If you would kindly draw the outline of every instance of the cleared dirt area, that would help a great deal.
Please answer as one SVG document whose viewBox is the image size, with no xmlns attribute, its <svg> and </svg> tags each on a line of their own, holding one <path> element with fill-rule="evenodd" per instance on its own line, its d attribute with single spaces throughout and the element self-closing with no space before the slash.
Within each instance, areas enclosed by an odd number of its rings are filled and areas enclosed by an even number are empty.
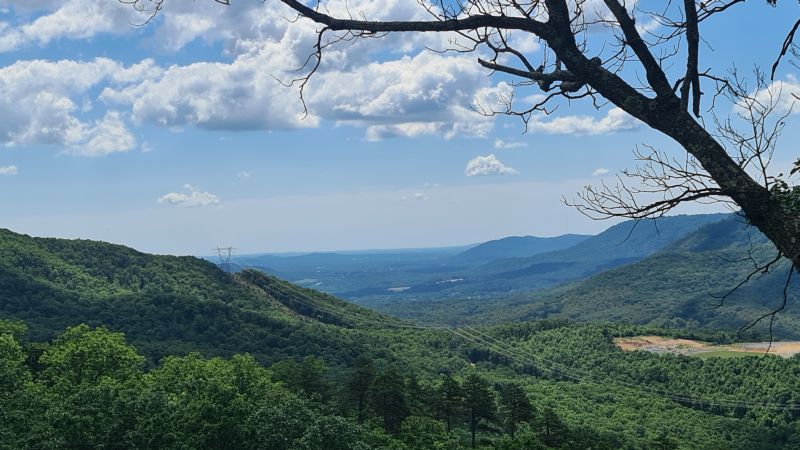
<svg viewBox="0 0 800 450">
<path fill-rule="evenodd" d="M 652 335 L 648 336 L 641 336 L 618 338 L 614 340 L 616 345 L 623 351 L 630 351 L 641 350 L 653 353 L 667 353 L 707 357 L 720 356 L 729 357 L 755 355 L 763 355 L 769 347 L 769 354 L 780 356 L 787 358 L 800 353 L 800 342 L 796 341 L 778 342 L 773 342 L 770 349 L 768 342 L 739 343 L 730 345 L 715 345 L 707 342 L 685 339 L 678 339 Z"/>
</svg>

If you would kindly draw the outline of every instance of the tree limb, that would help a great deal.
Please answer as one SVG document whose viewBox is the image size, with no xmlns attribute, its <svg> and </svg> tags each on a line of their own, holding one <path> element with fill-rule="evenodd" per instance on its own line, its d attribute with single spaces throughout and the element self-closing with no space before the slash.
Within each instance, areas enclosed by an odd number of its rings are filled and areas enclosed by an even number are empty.
<svg viewBox="0 0 800 450">
<path fill-rule="evenodd" d="M 280 0 L 285 4 L 304 16 L 318 23 L 325 25 L 329 29 L 335 31 L 358 30 L 375 33 L 386 32 L 438 32 L 471 30 L 487 27 L 527 31 L 543 37 L 550 34 L 546 23 L 523 17 L 498 16 L 486 14 L 472 15 L 461 19 L 455 18 L 444 20 L 420 21 L 372 21 L 335 18 L 306 6 L 297 0 Z"/>
</svg>

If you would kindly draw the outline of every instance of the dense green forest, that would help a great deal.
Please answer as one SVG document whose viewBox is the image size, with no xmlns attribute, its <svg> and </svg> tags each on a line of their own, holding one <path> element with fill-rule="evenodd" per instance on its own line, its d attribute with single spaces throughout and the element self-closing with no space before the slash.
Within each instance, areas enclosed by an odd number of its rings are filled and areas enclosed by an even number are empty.
<svg viewBox="0 0 800 450">
<path fill-rule="evenodd" d="M 695 359 L 614 352 L 603 335 L 641 330 L 547 323 L 488 330 L 508 343 L 515 342 L 540 358 L 554 358 L 561 363 L 536 364 L 498 355 L 478 345 L 455 342 L 447 336 L 382 332 L 389 346 L 377 345 L 342 367 L 331 368 L 319 357 L 289 358 L 265 367 L 248 355 L 212 359 L 197 353 L 167 357 L 146 370 L 145 358 L 118 333 L 81 325 L 70 328 L 49 343 L 27 341 L 24 324 L 3 321 L 0 325 L 0 395 L 4 406 L 0 423 L 0 448 L 107 448 L 428 449 L 489 448 L 502 449 L 565 448 L 796 448 L 798 444 L 800 361 L 777 358 Z M 669 388 L 688 397 L 713 399 L 714 405 L 668 397 Z M 576 375 L 599 366 L 590 378 Z M 443 345 L 453 360 L 438 356 Z M 578 365 L 566 362 L 581 355 Z"/>
<path fill-rule="evenodd" d="M 80 448 L 455 449 L 477 447 L 489 449 L 582 448 L 797 448 L 800 443 L 800 357 L 699 358 L 621 351 L 612 343 L 615 336 L 662 334 L 726 342 L 735 337 L 730 333 L 605 323 L 586 324 L 549 320 L 472 328 L 418 327 L 254 271 L 230 275 L 201 259 L 146 255 L 124 247 L 95 242 L 31 238 L 5 231 L 0 234 L 0 338 L 1 448 Z"/>
</svg>

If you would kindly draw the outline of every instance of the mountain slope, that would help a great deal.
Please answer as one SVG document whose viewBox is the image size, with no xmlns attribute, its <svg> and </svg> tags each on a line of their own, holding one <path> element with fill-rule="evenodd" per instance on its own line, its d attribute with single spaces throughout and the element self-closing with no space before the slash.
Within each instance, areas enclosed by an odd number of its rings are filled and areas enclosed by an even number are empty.
<svg viewBox="0 0 800 450">
<path fill-rule="evenodd" d="M 517 258 L 496 261 L 477 270 L 487 273 L 523 272 L 525 268 L 539 264 L 560 262 L 571 263 L 584 262 L 582 268 L 586 271 L 590 271 L 592 265 L 611 267 L 644 258 L 697 230 L 707 224 L 719 221 L 728 216 L 721 214 L 706 214 L 704 215 L 684 215 L 664 217 L 657 220 L 627 221 L 613 226 L 601 233 L 566 249 L 541 254 L 525 258 Z"/>
<path fill-rule="evenodd" d="M 556 251 L 573 246 L 591 237 L 590 235 L 565 234 L 558 236 L 545 238 L 533 236 L 513 236 L 486 242 L 476 246 L 452 258 L 453 262 L 474 263 L 487 262 L 498 259 L 518 257 L 527 257 L 542 253 Z"/>
<path fill-rule="evenodd" d="M 735 216 L 725 220 L 708 225 L 665 248 L 652 256 L 634 264 L 599 274 L 544 298 L 506 311 L 504 318 L 512 315 L 522 319 L 553 315 L 583 321 L 618 321 L 662 326 L 737 330 L 780 305 L 783 298 L 782 292 L 788 277 L 789 264 L 785 261 L 775 266 L 769 273 L 761 274 L 726 298 L 722 307 L 718 307 L 721 297 L 746 278 L 755 268 L 749 256 L 760 262 L 767 262 L 775 256 L 776 251 L 770 242 L 759 232 L 743 223 Z M 789 290 L 789 300 L 786 309 L 775 322 L 776 336 L 787 339 L 800 337 L 800 310 L 797 306 L 800 277 L 795 277 Z M 756 329 L 767 333 L 768 320 Z"/>
<path fill-rule="evenodd" d="M 33 238 L 0 229 L 0 318 L 24 320 L 29 326 L 33 340 L 47 340 L 67 327 L 83 323 L 95 326 L 104 325 L 123 332 L 154 362 L 166 355 L 201 351 L 206 354 L 228 356 L 238 352 L 248 352 L 264 363 L 290 356 L 287 351 L 299 356 L 315 354 L 328 345 L 333 348 L 325 354 L 340 362 L 349 358 L 353 349 L 363 345 L 344 331 L 354 321 L 331 314 L 332 310 L 343 311 L 346 317 L 362 317 L 382 321 L 382 316 L 322 294 L 304 290 L 258 272 L 248 271 L 232 277 L 208 262 L 197 258 L 147 255 L 122 246 L 90 241 Z"/>
</svg>

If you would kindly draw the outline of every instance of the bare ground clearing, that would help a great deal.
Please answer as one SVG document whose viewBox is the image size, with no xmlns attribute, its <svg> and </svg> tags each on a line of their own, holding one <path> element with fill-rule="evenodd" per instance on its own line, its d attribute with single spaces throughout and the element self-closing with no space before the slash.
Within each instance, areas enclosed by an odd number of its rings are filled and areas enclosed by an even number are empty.
<svg viewBox="0 0 800 450">
<path fill-rule="evenodd" d="M 651 335 L 646 336 L 640 336 L 617 338 L 613 341 L 621 350 L 626 351 L 644 350 L 653 353 L 664 353 L 681 354 L 691 356 L 711 352 L 736 352 L 744 354 L 764 354 L 769 347 L 769 353 L 787 358 L 800 353 L 800 341 L 773 342 L 770 349 L 768 342 L 739 343 L 728 345 L 717 345 L 706 342 L 687 339 L 680 339 Z"/>
</svg>

